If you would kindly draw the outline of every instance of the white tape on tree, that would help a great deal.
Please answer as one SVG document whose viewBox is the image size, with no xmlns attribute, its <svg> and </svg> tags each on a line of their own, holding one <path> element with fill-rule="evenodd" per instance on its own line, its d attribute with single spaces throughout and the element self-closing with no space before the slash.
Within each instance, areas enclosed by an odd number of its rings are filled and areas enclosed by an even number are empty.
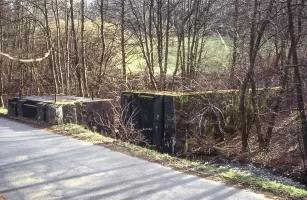
<svg viewBox="0 0 307 200">
<path fill-rule="evenodd" d="M 45 53 L 44 57 L 38 58 L 27 59 L 17 58 L 5 53 L 1 52 L 0 51 L 0 56 L 3 56 L 11 60 L 16 61 L 22 62 L 24 63 L 39 62 L 49 57 L 51 53 L 51 49 L 46 53 Z"/>
</svg>

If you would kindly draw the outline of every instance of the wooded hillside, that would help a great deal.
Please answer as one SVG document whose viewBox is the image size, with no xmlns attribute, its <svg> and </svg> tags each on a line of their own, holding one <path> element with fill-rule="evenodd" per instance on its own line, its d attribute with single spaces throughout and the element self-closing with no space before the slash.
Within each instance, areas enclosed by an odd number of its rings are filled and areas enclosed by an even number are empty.
<svg viewBox="0 0 307 200">
<path fill-rule="evenodd" d="M 16 96 L 61 94 L 91 97 L 119 99 L 121 91 L 128 90 L 186 92 L 198 92 L 236 89 L 238 93 L 235 108 L 239 112 L 235 117 L 240 121 L 235 132 L 229 131 L 222 142 L 229 141 L 240 145 L 236 150 L 250 158 L 246 152 L 255 152 L 268 155 L 273 152 L 281 158 L 285 155 L 296 158 L 291 165 L 297 168 L 295 174 L 306 174 L 307 138 L 306 96 L 307 14 L 307 6 L 305 0 L 142 0 L 1 0 L 0 8 L 0 106 L 5 106 L 5 99 Z M 276 145 L 280 146 L 280 140 L 290 141 L 288 148 L 276 153 Z M 255 162 L 270 164 L 274 156 L 262 160 L 257 157 Z M 217 149 L 224 148 L 221 141 L 216 141 Z M 264 105 L 264 98 L 272 99 L 269 105 Z M 277 88 L 272 95 L 269 88 Z M 225 149 L 219 153 L 227 154 Z M 277 161 L 272 167 L 280 165 Z M 286 169 L 287 173 L 293 169 Z"/>
</svg>

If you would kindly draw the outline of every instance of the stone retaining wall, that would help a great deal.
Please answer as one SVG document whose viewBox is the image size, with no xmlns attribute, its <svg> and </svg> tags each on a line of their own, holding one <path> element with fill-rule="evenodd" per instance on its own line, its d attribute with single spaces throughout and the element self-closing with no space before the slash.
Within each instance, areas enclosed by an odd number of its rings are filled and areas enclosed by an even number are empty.
<svg viewBox="0 0 307 200">
<path fill-rule="evenodd" d="M 238 131 L 240 126 L 239 113 L 239 102 L 240 92 L 238 90 L 212 91 L 200 93 L 185 93 L 181 94 L 161 93 L 124 92 L 122 93 L 121 104 L 124 111 L 123 117 L 126 122 L 128 118 L 132 118 L 136 128 L 142 130 L 151 145 L 153 145 L 159 150 L 172 154 L 186 154 L 189 152 L 197 152 L 208 153 L 214 142 L 222 142 L 225 138 L 225 134 L 232 134 Z M 268 111 L 277 96 L 276 94 L 277 88 L 270 90 L 258 90 L 258 99 L 260 107 L 260 111 L 264 113 Z M 253 116 L 249 114 L 250 105 L 247 105 L 247 118 L 253 121 Z"/>
<path fill-rule="evenodd" d="M 44 123 L 51 125 L 56 125 L 72 123 L 75 124 L 79 124 L 100 132 L 112 132 L 114 129 L 114 112 L 111 100 L 91 100 L 71 102 L 62 102 L 56 103 L 40 101 L 36 101 L 32 99 L 23 98 L 21 99 L 17 98 L 13 98 L 8 101 L 8 114 L 11 116 L 15 116 L 27 118 Z"/>
</svg>

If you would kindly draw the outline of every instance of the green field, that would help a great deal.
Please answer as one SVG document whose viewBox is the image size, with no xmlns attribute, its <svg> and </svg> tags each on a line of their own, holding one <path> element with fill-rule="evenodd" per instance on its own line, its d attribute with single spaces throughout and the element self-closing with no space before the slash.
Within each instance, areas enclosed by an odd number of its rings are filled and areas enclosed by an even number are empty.
<svg viewBox="0 0 307 200">
<path fill-rule="evenodd" d="M 207 36 L 205 39 L 205 43 L 203 51 L 201 65 L 201 69 L 208 71 L 220 71 L 229 67 L 230 56 L 232 50 L 231 45 L 231 40 L 227 37 L 223 38 L 219 36 Z M 144 71 L 146 64 L 138 40 L 132 34 L 127 31 L 126 34 L 127 34 L 126 38 L 128 38 L 126 46 L 126 57 L 128 72 Z M 120 32 L 120 27 L 121 26 L 105 22 L 104 22 L 107 46 L 111 44 L 116 46 L 115 51 L 116 58 L 118 67 L 121 67 L 121 55 Z M 99 19 L 90 21 L 88 19 L 85 23 L 85 41 L 89 41 L 100 42 L 101 38 L 100 33 L 100 27 L 101 23 Z M 177 56 L 177 50 L 178 44 L 177 37 L 174 36 L 170 38 L 169 46 L 168 61 L 168 74 L 173 74 L 175 68 Z M 154 45 L 155 72 L 158 73 L 159 69 L 157 60 L 157 47 Z M 65 38 L 65 20 L 60 20 L 61 37 Z M 56 35 L 56 27 L 55 23 L 50 23 L 50 27 L 54 35 Z M 77 32 L 80 31 L 80 22 L 77 20 L 75 20 L 75 24 Z M 188 38 L 185 38 L 185 47 L 187 53 L 188 45 Z M 115 38 L 114 42 L 111 41 Z M 165 45 L 163 48 L 165 49 Z M 164 60 L 163 63 L 164 66 Z"/>
<path fill-rule="evenodd" d="M 210 36 L 205 39 L 205 45 L 201 65 L 202 69 L 210 71 L 219 71 L 223 69 L 227 69 L 229 65 L 230 58 L 231 52 L 231 43 L 230 39 Z M 141 49 L 139 46 L 133 45 L 135 46 L 128 46 L 127 51 L 127 56 L 129 61 L 127 65 L 130 71 L 139 71 L 144 69 L 145 63 Z M 175 68 L 177 56 L 177 51 L 178 43 L 176 38 L 171 38 L 170 41 L 168 60 L 168 74 L 173 74 Z M 185 42 L 186 48 L 186 53 L 187 51 L 188 42 L 186 38 Z M 155 71 L 160 71 L 156 63 L 156 67 Z M 158 56 L 155 56 L 156 61 Z M 153 51 L 157 52 L 156 49 Z"/>
</svg>

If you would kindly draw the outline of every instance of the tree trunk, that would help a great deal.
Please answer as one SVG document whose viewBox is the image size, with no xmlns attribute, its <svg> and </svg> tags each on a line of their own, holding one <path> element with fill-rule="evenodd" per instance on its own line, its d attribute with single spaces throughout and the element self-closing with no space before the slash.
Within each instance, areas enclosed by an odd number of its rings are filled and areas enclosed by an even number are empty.
<svg viewBox="0 0 307 200">
<path fill-rule="evenodd" d="M 47 45 L 51 52 L 51 56 L 49 56 L 49 65 L 51 69 L 53 75 L 54 85 L 54 98 L 55 103 L 57 101 L 56 96 L 58 92 L 58 87 L 56 71 L 55 67 L 54 58 L 55 58 L 54 49 L 52 43 L 51 32 L 49 27 L 48 12 L 47 4 L 47 0 L 44 0 L 44 14 L 46 26 L 47 41 Z"/>
<path fill-rule="evenodd" d="M 122 60 L 122 64 L 123 76 L 125 87 L 125 91 L 127 88 L 127 80 L 126 63 L 126 59 L 125 42 L 125 0 L 121 0 L 121 46 Z"/>
<path fill-rule="evenodd" d="M 256 59 L 260 48 L 262 39 L 266 28 L 270 21 L 269 20 L 274 4 L 275 0 L 271 0 L 268 6 L 267 10 L 266 15 L 261 23 L 257 22 L 257 18 L 259 14 L 258 9 L 259 4 L 258 0 L 255 0 L 254 4 L 252 20 L 250 32 L 250 40 L 249 49 L 250 47 L 249 56 L 249 67 L 243 81 L 241 88 L 241 93 L 239 103 L 240 118 L 241 122 L 242 146 L 242 151 L 244 152 L 248 151 L 248 145 L 249 131 L 247 128 L 247 116 L 245 103 L 246 99 L 246 92 L 248 88 L 248 83 L 253 79 L 255 64 Z M 256 91 L 255 84 L 252 80 L 251 85 L 252 83 L 252 88 L 251 97 L 252 101 L 255 101 Z M 257 110 L 257 105 L 255 105 L 256 102 L 252 102 L 254 110 Z M 258 139 L 262 141 L 260 134 L 262 134 L 258 132 Z M 257 122 L 260 119 L 256 119 Z M 257 115 L 257 113 L 253 113 Z M 259 127 L 259 121 L 258 124 Z M 258 117 L 260 116 L 255 116 Z M 262 130 L 257 130 L 258 131 Z"/>
<path fill-rule="evenodd" d="M 238 37 L 238 25 L 239 9 L 239 5 L 238 0 L 234 0 L 234 5 L 235 9 L 234 16 L 234 22 L 233 27 L 234 25 L 233 42 L 233 46 L 232 61 L 230 74 L 231 88 L 231 89 L 235 89 L 236 87 L 235 80 L 235 68 L 237 63 L 237 59 Z"/>
<path fill-rule="evenodd" d="M 4 107 L 3 96 L 3 71 L 4 67 L 3 64 L 3 60 L 1 56 L 0 57 L 0 107 Z M 3 52 L 3 34 L 2 17 L 2 8 L 0 4 L 0 51 Z"/>
<path fill-rule="evenodd" d="M 65 28 L 65 35 L 66 43 L 65 47 L 66 53 L 65 52 L 66 60 L 66 91 L 67 95 L 70 95 L 71 91 L 70 90 L 70 55 L 70 40 L 69 25 L 70 8 L 69 7 L 69 0 L 66 0 L 66 11 Z"/>
<path fill-rule="evenodd" d="M 57 47 L 57 64 L 59 72 L 58 75 L 59 73 L 58 80 L 59 78 L 60 91 L 63 95 L 64 93 L 64 83 L 62 67 L 61 56 L 61 37 L 61 32 L 59 11 L 58 4 L 58 0 L 55 0 L 55 9 L 54 13 L 56 25 L 56 29 Z"/>
<path fill-rule="evenodd" d="M 81 60 L 82 70 L 83 86 L 84 92 L 83 94 L 87 97 L 89 96 L 88 92 L 87 77 L 87 69 L 85 61 L 85 45 L 84 38 L 85 14 L 85 10 L 84 12 L 85 7 L 84 0 L 81 0 Z"/>
<path fill-rule="evenodd" d="M 305 155 L 307 155 L 307 121 L 306 117 L 304 101 L 302 83 L 300 75 L 299 66 L 298 67 L 299 64 L 297 52 L 297 41 L 296 41 L 293 15 L 292 2 L 291 0 L 287 0 L 288 15 L 289 31 L 291 45 L 292 55 L 292 63 L 294 66 L 294 77 L 295 85 L 297 96 L 297 104 L 299 112 L 301 123 L 302 133 L 305 152 Z"/>
<path fill-rule="evenodd" d="M 83 85 L 82 82 L 81 67 L 79 64 L 78 46 L 77 41 L 77 37 L 75 28 L 74 17 L 74 13 L 73 0 L 70 0 L 70 4 L 71 18 L 71 29 L 73 38 L 74 50 L 74 57 L 73 55 L 74 61 L 74 66 L 76 69 L 77 80 L 78 84 L 78 88 L 77 92 L 79 96 L 84 97 Z"/>
</svg>

